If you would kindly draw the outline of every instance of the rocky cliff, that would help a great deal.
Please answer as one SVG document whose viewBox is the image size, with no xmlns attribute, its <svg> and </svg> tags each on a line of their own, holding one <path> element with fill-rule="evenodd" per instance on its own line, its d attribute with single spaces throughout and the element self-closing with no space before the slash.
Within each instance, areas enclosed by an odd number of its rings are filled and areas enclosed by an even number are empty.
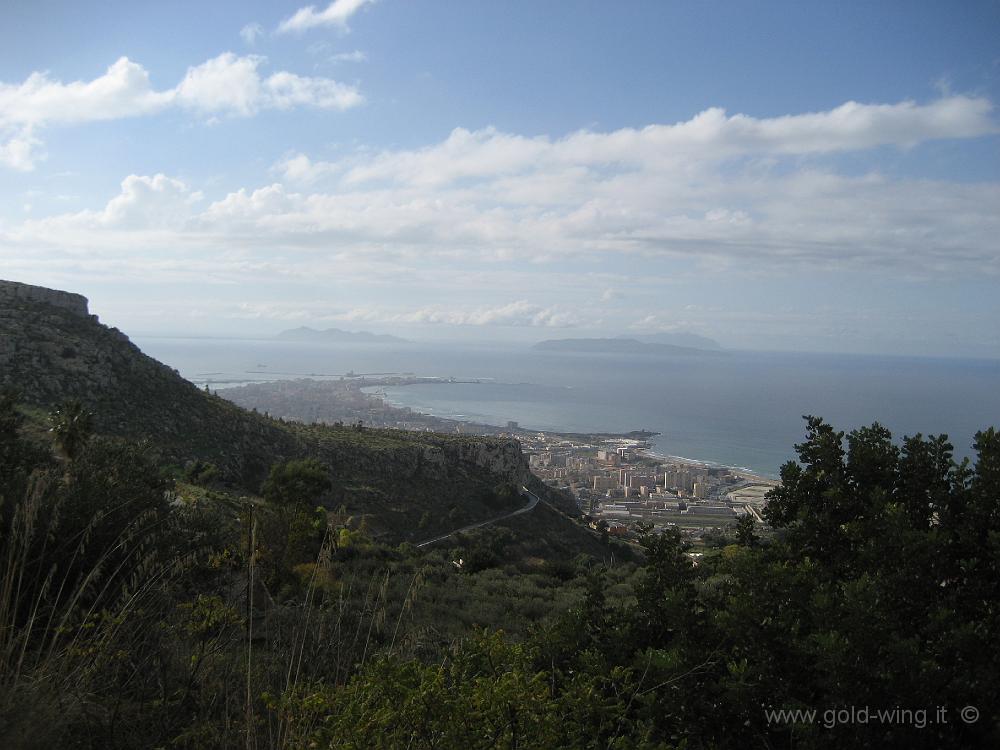
<svg viewBox="0 0 1000 750">
<path fill-rule="evenodd" d="M 0 280 L 0 309 L 24 303 L 41 303 L 66 310 L 76 315 L 85 317 L 89 315 L 88 300 L 82 295 L 35 286 L 12 281 Z"/>
</svg>

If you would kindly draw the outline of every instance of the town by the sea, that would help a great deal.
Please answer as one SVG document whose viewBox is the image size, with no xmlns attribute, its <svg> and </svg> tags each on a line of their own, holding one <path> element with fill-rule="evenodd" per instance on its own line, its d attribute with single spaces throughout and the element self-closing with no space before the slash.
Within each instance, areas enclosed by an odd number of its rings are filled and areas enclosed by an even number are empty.
<svg viewBox="0 0 1000 750">
<path fill-rule="evenodd" d="M 539 352 L 521 344 L 323 344 L 267 340 L 139 337 L 134 340 L 143 351 L 176 369 L 189 381 L 215 389 L 274 380 L 359 378 L 437 378 L 434 382 L 382 386 L 377 393 L 391 404 L 440 417 L 502 426 L 515 421 L 523 429 L 581 433 L 645 431 L 660 433 L 649 441 L 656 454 L 689 458 L 711 464 L 748 469 L 763 476 L 776 476 L 782 463 L 794 457 L 794 444 L 804 437 L 803 415 L 820 415 L 839 429 L 848 430 L 878 421 L 899 437 L 916 434 L 948 434 L 958 459 L 971 456 L 975 431 L 1000 424 L 1000 361 L 832 354 L 729 351 L 713 356 Z"/>
</svg>

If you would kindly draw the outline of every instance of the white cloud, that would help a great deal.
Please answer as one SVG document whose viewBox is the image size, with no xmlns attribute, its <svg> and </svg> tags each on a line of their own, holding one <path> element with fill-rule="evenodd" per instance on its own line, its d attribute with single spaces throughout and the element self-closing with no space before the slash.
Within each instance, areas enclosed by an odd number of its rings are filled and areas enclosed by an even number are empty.
<svg viewBox="0 0 1000 750">
<path fill-rule="evenodd" d="M 439 305 L 430 306 L 408 311 L 396 311 L 368 307 L 354 308 L 344 313 L 331 316 L 335 319 L 354 322 L 399 323 L 414 324 L 436 324 L 468 326 L 543 327 L 561 328 L 578 326 L 581 320 L 577 315 L 561 309 L 557 306 L 542 306 L 522 299 L 507 304 L 466 309 L 444 307 Z"/>
<path fill-rule="evenodd" d="M 78 81 L 65 84 L 48 78 L 46 73 L 34 72 L 21 84 L 0 83 L 0 127 L 30 127 L 48 124 L 69 124 L 112 119 L 151 113 L 168 105 L 173 97 L 173 91 L 157 92 L 152 89 L 147 70 L 123 56 L 110 66 L 104 74 L 88 82 Z"/>
<path fill-rule="evenodd" d="M 257 224 L 262 221 L 266 222 L 269 217 L 287 216 L 298 210 L 302 200 L 302 195 L 287 193 L 282 185 L 275 184 L 249 192 L 245 188 L 229 194 L 223 199 L 212 203 L 200 218 L 206 227 L 216 226 L 229 222 L 246 222 Z"/>
<path fill-rule="evenodd" d="M 366 53 L 360 50 L 353 50 L 355 51 L 334 54 L 330 57 L 330 61 L 336 63 L 346 62 L 349 63 L 358 63 L 365 62 L 368 60 Z"/>
<path fill-rule="evenodd" d="M 246 25 L 239 31 L 241 39 L 249 46 L 254 46 L 258 38 L 260 38 L 264 33 L 263 27 L 258 23 L 254 22 Z"/>
<path fill-rule="evenodd" d="M 480 177 L 495 177 L 535 167 L 552 153 L 553 145 L 547 138 L 529 138 L 501 133 L 492 128 L 474 132 L 457 127 L 443 143 L 421 149 L 409 151 L 383 152 L 351 169 L 345 178 L 348 182 L 358 184 L 380 180 L 389 180 L 424 186 L 444 185 L 463 178 Z"/>
<path fill-rule="evenodd" d="M 191 187 L 174 177 L 132 175 L 123 182 L 120 193 L 95 210 L 19 220 L 0 229 L 0 256 L 13 269 L 78 268 L 101 277 L 131 272 L 197 282 L 212 281 L 250 289 L 283 278 L 292 290 L 333 283 L 347 298 L 335 298 L 345 320 L 453 325 L 564 326 L 592 324 L 596 308 L 615 319 L 618 331 L 671 303 L 680 313 L 642 320 L 642 328 L 664 330 L 704 314 L 673 302 L 689 288 L 708 289 L 713 280 L 745 279 L 747 295 L 753 297 L 755 279 L 796 277 L 814 282 L 826 273 L 857 273 L 859 278 L 952 280 L 1000 278 L 1000 183 L 894 178 L 873 171 L 855 176 L 837 173 L 834 159 L 816 161 L 763 138 L 752 148 L 723 129 L 699 142 L 696 159 L 667 158 L 661 140 L 643 135 L 651 129 L 575 134 L 562 139 L 528 137 L 494 131 L 456 131 L 441 142 L 418 149 L 378 153 L 359 150 L 329 162 L 292 152 L 273 167 L 275 181 L 202 199 Z M 926 111 L 962 110 L 965 105 L 903 106 L 916 122 L 878 138 L 850 127 L 838 146 L 876 142 L 910 143 L 918 132 L 934 138 L 945 132 Z M 996 129 L 974 112 L 990 110 L 977 104 L 954 122 L 954 138 Z M 794 141 L 805 142 L 791 116 L 780 119 Z M 364 307 L 365 299 L 400 307 Z M 628 295 L 628 304 L 615 304 L 617 294 Z"/>
<path fill-rule="evenodd" d="M 334 0 L 323 11 L 317 11 L 315 6 L 309 6 L 301 8 L 294 14 L 281 22 L 277 29 L 279 33 L 292 32 L 301 32 L 315 27 L 334 26 L 346 31 L 348 19 L 363 7 L 375 1 L 373 0 Z"/>
<path fill-rule="evenodd" d="M 170 230 L 179 232 L 193 215 L 195 206 L 203 197 L 200 192 L 192 191 L 183 181 L 160 174 L 144 176 L 132 174 L 121 182 L 121 193 L 109 200 L 102 210 L 87 210 L 40 219 L 24 227 L 28 236 L 44 238 L 57 243 L 66 242 L 72 245 L 75 234 L 103 236 L 109 231 L 120 232 Z"/>
<path fill-rule="evenodd" d="M 322 300 L 297 299 L 284 301 L 245 301 L 220 307 L 218 311 L 223 317 L 238 319 L 317 322 L 364 325 L 374 324 L 384 326 L 421 324 L 478 327 L 495 326 L 521 328 L 526 327 L 559 328 L 579 325 L 579 318 L 554 306 L 543 306 L 522 300 L 495 306 L 463 308 L 437 305 L 413 309 L 404 309 L 373 306 L 363 306 L 346 309 Z"/>
<path fill-rule="evenodd" d="M 281 72 L 272 75 L 264 81 L 264 88 L 268 105 L 274 108 L 283 109 L 306 105 L 327 109 L 345 110 L 360 105 L 365 100 L 355 87 L 340 83 L 331 79 L 311 77 L 303 77 L 287 72 Z"/>
<path fill-rule="evenodd" d="M 349 171 L 347 181 L 357 183 L 385 180 L 416 185 L 440 185 L 470 178 L 492 178 L 504 174 L 571 168 L 667 168 L 703 160 L 715 161 L 749 155 L 803 155 L 862 150 L 885 145 L 908 147 L 933 139 L 975 137 L 1000 132 L 990 101 L 981 97 L 953 96 L 922 105 L 911 102 L 867 105 L 849 102 L 829 111 L 759 119 L 740 114 L 728 116 L 722 108 L 704 110 L 688 121 L 670 125 L 651 125 L 641 129 L 625 128 L 608 133 L 581 131 L 557 140 L 508 134 L 489 128 L 473 132 L 457 127 L 444 142 L 420 150 L 384 152 Z"/>
<path fill-rule="evenodd" d="M 229 112 L 242 115 L 251 115 L 262 103 L 262 83 L 257 70 L 264 59 L 258 56 L 237 56 L 233 53 L 227 52 L 203 63 L 189 68 L 184 78 L 175 89 L 178 104 L 206 112 Z"/>
<path fill-rule="evenodd" d="M 243 302 L 222 313 L 224 317 L 235 319 L 256 320 L 299 321 L 313 322 L 318 321 L 330 321 L 338 319 L 335 312 L 331 312 L 329 304 L 319 303 L 304 303 L 300 301 L 290 303 L 277 303 Z"/>
<path fill-rule="evenodd" d="M 324 177 L 342 172 L 343 168 L 334 163 L 321 161 L 312 161 L 307 155 L 300 153 L 288 155 L 273 166 L 272 171 L 280 175 L 285 181 L 297 184 L 311 184 Z"/>
<path fill-rule="evenodd" d="M 344 110 L 359 104 L 364 100 L 356 88 L 327 78 L 303 77 L 284 71 L 262 78 L 257 70 L 266 60 L 259 56 L 238 56 L 228 52 L 190 69 L 175 90 L 178 103 L 206 112 L 219 112 L 243 115 L 249 115 L 261 109 L 287 109 L 297 106 L 311 106 L 326 109 Z"/>
<path fill-rule="evenodd" d="M 0 165 L 6 166 L 17 171 L 30 171 L 34 169 L 35 164 L 42 156 L 37 150 L 41 143 L 38 139 L 33 137 L 31 127 L 24 127 L 9 136 L 6 142 L 0 141 Z M 4 130 L 0 127 L 0 140 Z"/>
<path fill-rule="evenodd" d="M 659 314 L 649 314 L 640 319 L 635 321 L 629 325 L 630 329 L 644 332 L 645 333 L 670 333 L 685 332 L 692 327 L 692 323 L 687 320 L 667 317 Z"/>
<path fill-rule="evenodd" d="M 189 70 L 175 88 L 158 91 L 151 86 L 148 70 L 124 56 L 111 65 L 104 74 L 90 81 L 61 82 L 52 80 L 44 73 L 33 73 L 21 84 L 0 83 L 0 164 L 23 171 L 33 169 L 41 142 L 35 133 L 44 126 L 67 125 L 149 115 L 175 106 L 213 114 L 250 115 L 261 109 L 287 109 L 298 106 L 342 110 L 362 104 L 363 98 L 356 88 L 328 78 L 302 77 L 283 70 L 263 78 L 258 70 L 267 60 L 259 56 L 240 56 L 228 51 Z"/>
<path fill-rule="evenodd" d="M 101 224 L 121 228 L 148 228 L 173 227 L 184 221 L 190 215 L 192 206 L 202 198 L 201 192 L 192 192 L 182 181 L 158 174 L 153 177 L 130 175 L 121 183 L 121 194 L 110 201 L 98 218 Z"/>
</svg>

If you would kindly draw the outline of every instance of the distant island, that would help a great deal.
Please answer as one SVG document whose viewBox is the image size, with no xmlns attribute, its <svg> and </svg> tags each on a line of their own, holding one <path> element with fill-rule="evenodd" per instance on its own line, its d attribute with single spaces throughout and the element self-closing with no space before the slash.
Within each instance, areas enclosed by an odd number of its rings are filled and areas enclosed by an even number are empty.
<svg viewBox="0 0 1000 750">
<path fill-rule="evenodd" d="M 280 340 L 309 342 L 336 343 L 344 342 L 357 343 L 410 343 L 408 340 L 387 334 L 374 334 L 366 331 L 354 332 L 346 331 L 334 328 L 319 330 L 307 327 L 300 327 L 281 332 L 275 337 Z"/>
<path fill-rule="evenodd" d="M 633 338 L 573 338 L 541 341 L 532 346 L 532 350 L 555 352 L 632 354 L 715 355 L 722 352 L 686 346 L 641 341 Z"/>
</svg>

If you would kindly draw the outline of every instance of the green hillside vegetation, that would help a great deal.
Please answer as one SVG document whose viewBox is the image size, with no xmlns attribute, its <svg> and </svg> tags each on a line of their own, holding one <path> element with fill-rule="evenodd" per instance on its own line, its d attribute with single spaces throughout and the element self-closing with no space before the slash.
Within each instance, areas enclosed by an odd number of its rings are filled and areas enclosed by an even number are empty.
<svg viewBox="0 0 1000 750">
<path fill-rule="evenodd" d="M 1000 704 L 1000 657 L 995 647 L 1000 579 L 1000 437 L 992 429 L 977 435 L 975 464 L 954 464 L 946 439 L 913 437 L 898 447 L 878 424 L 845 436 L 815 418 L 767 509 L 776 534 L 765 543 L 744 529 L 720 553 L 694 566 L 677 534 L 646 535 L 638 563 L 620 546 L 614 566 L 586 554 L 536 559 L 526 537 L 529 516 L 424 548 L 380 543 L 344 508 L 327 513 L 316 505 L 333 484 L 327 468 L 315 460 L 275 464 L 257 497 L 218 488 L 202 466 L 180 482 L 144 448 L 90 433 L 76 406 L 52 415 L 49 446 L 24 433 L 25 418 L 7 396 L 0 404 L 0 492 L 4 566 L 0 576 L 0 743 L 5 747 L 214 747 L 623 748 L 844 746 L 987 747 L 1000 738 L 994 707 Z M 826 711 L 847 706 L 925 710 L 907 722 L 839 723 Z M 770 710 L 817 709 L 814 722 L 777 720 Z M 957 714 L 964 706 L 979 706 L 980 720 L 966 724 Z M 934 722 L 938 705 L 950 711 L 948 724 Z"/>
<path fill-rule="evenodd" d="M 580 551 L 566 566 L 524 554 L 516 532 L 508 529 L 461 534 L 425 550 L 380 543 L 371 537 L 366 521 L 343 506 L 330 511 L 320 504 L 335 484 L 327 466 L 313 458 L 274 464 L 258 495 L 242 495 L 216 482 L 211 465 L 194 463 L 181 479 L 169 465 L 158 465 L 153 448 L 91 433 L 95 418 L 73 402 L 51 413 L 48 445 L 40 443 L 9 392 L 0 401 L 0 526 L 4 567 L 0 577 L 0 745 L 7 747 L 223 747 L 276 744 L 272 731 L 287 731 L 270 701 L 307 682 L 345 683 L 367 662 L 393 654 L 407 658 L 439 658 L 474 629 L 504 626 L 513 637 L 524 637 L 541 618 L 572 606 L 583 596 L 580 574 L 598 562 Z M 547 507 L 545 528 L 557 530 L 566 517 Z M 555 534 L 544 546 L 570 547 Z M 619 566 L 617 576 L 627 579 L 635 567 Z"/>
</svg>

